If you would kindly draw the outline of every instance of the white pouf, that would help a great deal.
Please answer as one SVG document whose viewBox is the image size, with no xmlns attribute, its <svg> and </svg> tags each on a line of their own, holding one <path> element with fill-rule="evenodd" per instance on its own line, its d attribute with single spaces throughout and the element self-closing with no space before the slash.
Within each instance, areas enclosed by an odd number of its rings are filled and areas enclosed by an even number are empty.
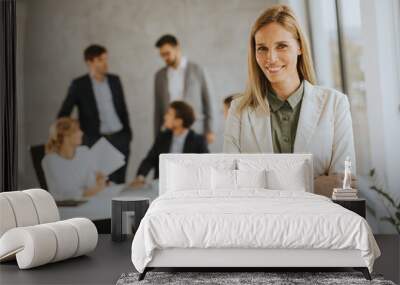
<svg viewBox="0 0 400 285">
<path fill-rule="evenodd" d="M 52 262 L 63 260 L 74 256 L 78 249 L 78 245 L 79 237 L 77 232 L 71 224 L 66 221 L 58 221 L 60 222 L 49 223 L 42 226 L 47 227 L 52 231 L 56 238 L 57 244 L 61 244 L 57 248 L 56 255 L 53 257 Z"/>
<path fill-rule="evenodd" d="M 6 257 L 9 260 L 16 256 L 17 262 L 20 269 L 26 269 L 42 265 L 51 262 L 57 249 L 57 241 L 52 231 L 48 228 L 41 225 L 34 226 L 15 228 L 8 231 L 0 238 L 0 258 Z"/>
<path fill-rule="evenodd" d="M 72 218 L 74 219 L 65 220 L 65 222 L 71 224 L 77 231 L 79 239 L 77 250 L 74 257 L 82 255 L 95 249 L 98 241 L 98 233 L 96 228 L 94 224 L 89 219 L 83 218 Z"/>
<path fill-rule="evenodd" d="M 22 191 L 22 192 L 29 195 L 33 202 L 34 203 L 37 215 L 38 215 L 39 223 L 40 224 L 48 223 L 58 221 L 60 220 L 60 218 L 57 206 L 53 198 L 50 193 L 41 189 L 30 189 Z"/>
<path fill-rule="evenodd" d="M 1 195 L 0 196 L 0 237 L 6 232 L 11 229 L 17 227 L 16 222 L 14 214 L 10 203 L 7 198 Z"/>
<path fill-rule="evenodd" d="M 98 235 L 97 230 L 93 222 L 86 218 L 77 218 L 61 221 L 59 221 L 59 213 L 53 197 L 48 192 L 41 189 L 29 189 L 31 190 L 7 192 L 0 193 L 0 262 L 9 260 L 16 259 L 20 269 L 26 269 L 78 256 L 83 255 L 95 249 L 98 241 Z"/>
<path fill-rule="evenodd" d="M 21 191 L 16 191 L 12 192 L 4 192 L 0 194 L 7 199 L 11 206 L 15 219 L 17 227 L 29 226 L 39 224 L 38 217 L 35 207 L 32 200 L 29 195 Z"/>
</svg>

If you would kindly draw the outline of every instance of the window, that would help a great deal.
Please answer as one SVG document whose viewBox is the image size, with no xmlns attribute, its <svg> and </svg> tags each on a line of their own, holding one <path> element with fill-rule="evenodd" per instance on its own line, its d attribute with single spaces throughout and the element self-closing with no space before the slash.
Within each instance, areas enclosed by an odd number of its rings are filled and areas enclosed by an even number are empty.
<svg viewBox="0 0 400 285">
<path fill-rule="evenodd" d="M 360 0 L 337 0 L 338 27 L 339 31 L 342 70 L 342 81 L 344 92 L 348 95 L 351 107 L 354 137 L 356 149 L 357 165 L 357 171 L 359 175 L 368 175 L 371 166 L 369 153 L 370 149 L 368 129 L 367 107 L 366 100 L 365 79 L 364 74 L 365 58 L 363 54 L 362 26 L 360 8 Z"/>
<path fill-rule="evenodd" d="M 356 156 L 357 162 L 357 173 L 360 175 L 368 175 L 370 168 L 370 149 L 368 127 L 364 71 L 364 64 L 363 47 L 360 5 L 360 0 L 328 0 L 324 1 L 312 0 L 308 0 L 311 28 L 312 46 L 318 84 L 334 88 L 348 95 L 349 100 L 351 107 Z"/>
<path fill-rule="evenodd" d="M 331 87 L 343 92 L 341 73 L 340 69 L 341 67 L 339 53 L 339 44 L 337 19 L 335 9 L 335 0 L 328 0 L 324 1 L 314 0 L 309 0 L 309 11 L 311 26 L 311 39 L 314 62 L 318 84 L 324 86 Z"/>
</svg>

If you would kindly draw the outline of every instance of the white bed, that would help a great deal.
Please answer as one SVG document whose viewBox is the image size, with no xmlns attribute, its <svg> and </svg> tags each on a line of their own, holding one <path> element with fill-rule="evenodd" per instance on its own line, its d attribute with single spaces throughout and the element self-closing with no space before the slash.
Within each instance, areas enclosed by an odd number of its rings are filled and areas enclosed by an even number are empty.
<svg viewBox="0 0 400 285">
<path fill-rule="evenodd" d="M 352 267 L 361 269 L 366 278 L 370 278 L 374 260 L 381 254 L 366 220 L 360 216 L 333 203 L 327 198 L 313 194 L 313 176 L 312 157 L 308 154 L 295 154 L 287 155 L 265 154 L 164 154 L 160 156 L 160 197 L 153 202 L 141 223 L 132 243 L 132 261 L 137 270 L 142 273 L 139 279 L 143 279 L 147 270 L 157 267 L 310 267 Z M 229 184 L 231 174 L 234 175 L 234 187 Z M 267 186 L 259 187 L 265 177 Z"/>
</svg>

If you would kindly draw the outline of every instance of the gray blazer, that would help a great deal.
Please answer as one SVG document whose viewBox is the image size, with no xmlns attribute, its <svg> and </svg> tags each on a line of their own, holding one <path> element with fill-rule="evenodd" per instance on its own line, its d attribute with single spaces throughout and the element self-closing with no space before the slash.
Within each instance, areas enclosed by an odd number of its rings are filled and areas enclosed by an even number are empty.
<svg viewBox="0 0 400 285">
<path fill-rule="evenodd" d="M 201 134 L 212 131 L 212 105 L 204 72 L 200 66 L 194 63 L 189 61 L 186 66 L 184 82 L 184 94 L 183 100 L 191 105 L 195 111 L 196 121 L 191 128 L 192 129 Z M 164 67 L 157 72 L 155 76 L 155 96 L 154 119 L 155 137 L 158 134 L 163 123 L 163 119 L 164 115 L 167 110 L 170 100 L 170 95 L 168 89 L 167 67 Z"/>
<path fill-rule="evenodd" d="M 304 82 L 304 93 L 296 135 L 294 146 L 294 153 L 313 153 L 314 176 L 327 175 L 344 172 L 344 161 L 348 155 L 352 161 L 354 175 L 356 168 L 355 154 L 352 123 L 349 101 L 345 95 L 335 90 L 313 85 L 306 81 Z M 225 127 L 223 152 L 228 153 L 273 153 L 270 116 L 266 114 L 262 111 L 261 107 L 253 108 L 248 107 L 239 114 L 237 114 L 237 110 L 241 97 L 232 101 Z"/>
</svg>

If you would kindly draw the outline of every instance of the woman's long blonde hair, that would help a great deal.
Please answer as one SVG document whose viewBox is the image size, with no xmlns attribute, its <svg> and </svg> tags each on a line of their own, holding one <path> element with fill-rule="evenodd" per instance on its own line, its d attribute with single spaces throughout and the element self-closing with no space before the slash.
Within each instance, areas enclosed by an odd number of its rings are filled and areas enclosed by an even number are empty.
<svg viewBox="0 0 400 285">
<path fill-rule="evenodd" d="M 78 120 L 68 117 L 60 117 L 56 122 L 51 125 L 49 133 L 49 138 L 47 143 L 45 146 L 45 153 L 59 153 L 60 149 L 64 142 L 66 136 L 71 135 L 80 129 Z"/>
<path fill-rule="evenodd" d="M 269 108 L 268 104 L 264 99 L 270 83 L 258 65 L 256 60 L 255 41 L 255 34 L 263 27 L 271 23 L 278 23 L 291 33 L 296 40 L 297 38 L 300 48 L 302 54 L 298 56 L 297 69 L 300 79 L 301 80 L 306 80 L 315 85 L 315 73 L 308 43 L 303 33 L 292 9 L 285 5 L 276 5 L 263 12 L 257 19 L 253 25 L 249 39 L 248 52 L 248 79 L 246 89 L 239 104 L 238 110 L 239 114 L 245 108 L 250 106 L 254 108 L 260 106 L 266 114 L 269 114 Z"/>
</svg>

